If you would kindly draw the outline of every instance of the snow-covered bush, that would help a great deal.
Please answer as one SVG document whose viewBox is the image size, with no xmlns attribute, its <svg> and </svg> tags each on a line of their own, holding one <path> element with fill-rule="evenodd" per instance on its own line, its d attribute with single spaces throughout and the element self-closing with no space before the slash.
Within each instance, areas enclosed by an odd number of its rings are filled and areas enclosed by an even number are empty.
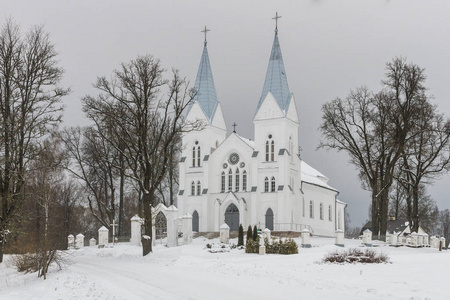
<svg viewBox="0 0 450 300">
<path fill-rule="evenodd" d="M 298 246 L 296 242 L 292 239 L 286 239 L 283 243 L 282 239 L 275 240 L 274 238 L 270 244 L 267 238 L 264 240 L 267 254 L 285 254 L 283 255 L 292 254 L 298 254 Z M 247 241 L 246 248 L 246 253 L 259 253 L 259 243 L 251 239 Z"/>
<path fill-rule="evenodd" d="M 389 262 L 389 258 L 386 254 L 382 253 L 379 254 L 373 250 L 369 249 L 365 249 L 365 251 L 356 248 L 352 248 L 346 251 L 338 251 L 327 254 L 323 260 L 323 262 L 338 263 L 385 263 Z"/>
</svg>

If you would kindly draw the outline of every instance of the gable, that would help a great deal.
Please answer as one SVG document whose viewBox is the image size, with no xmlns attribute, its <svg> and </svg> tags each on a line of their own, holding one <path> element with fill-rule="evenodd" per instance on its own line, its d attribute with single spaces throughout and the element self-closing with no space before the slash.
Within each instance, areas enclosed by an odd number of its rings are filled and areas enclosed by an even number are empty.
<svg viewBox="0 0 450 300">
<path fill-rule="evenodd" d="M 290 102 L 288 110 L 286 114 L 286 117 L 291 120 L 295 122 L 295 123 L 299 123 L 298 115 L 298 111 L 297 110 L 294 96 L 291 94 Z"/>
<path fill-rule="evenodd" d="M 254 118 L 254 121 L 261 120 L 279 118 L 281 118 L 285 116 L 283 112 L 280 108 L 274 97 L 271 92 L 268 92 L 257 112 Z"/>
<path fill-rule="evenodd" d="M 185 123 L 189 124 L 200 120 L 202 121 L 206 121 L 208 125 L 209 123 L 209 121 L 198 102 L 193 102 L 187 114 L 185 119 Z"/>
<path fill-rule="evenodd" d="M 218 103 L 218 104 L 215 111 L 213 116 L 212 125 L 221 129 L 226 130 L 227 130 L 226 125 L 224 118 L 222 109 L 220 103 Z"/>
</svg>

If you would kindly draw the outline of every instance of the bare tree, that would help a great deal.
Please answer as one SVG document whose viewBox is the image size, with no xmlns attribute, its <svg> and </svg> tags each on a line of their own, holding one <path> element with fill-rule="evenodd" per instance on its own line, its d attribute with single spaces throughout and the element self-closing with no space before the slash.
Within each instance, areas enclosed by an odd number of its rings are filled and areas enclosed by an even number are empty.
<svg viewBox="0 0 450 300">
<path fill-rule="evenodd" d="M 171 149 L 179 143 L 182 130 L 183 113 L 193 96 L 192 92 L 184 79 L 180 77 L 179 72 L 173 69 L 171 81 L 164 79 L 163 74 L 165 70 L 161 67 L 160 61 L 150 56 L 141 56 L 127 64 L 123 63 L 120 70 L 115 70 L 110 81 L 104 77 L 98 78 L 95 86 L 101 93 L 97 98 L 88 96 L 83 99 L 83 108 L 89 118 L 94 121 L 102 137 L 114 145 L 116 149 L 122 153 L 127 165 L 131 172 L 128 176 L 136 182 L 142 196 L 144 224 L 143 247 L 143 255 L 146 255 L 152 251 L 151 243 L 152 233 L 152 205 L 156 204 L 157 191 L 166 176 L 170 159 L 172 154 Z M 167 96 L 161 95 L 164 90 Z M 110 135 L 104 133 L 114 132 Z"/>
<path fill-rule="evenodd" d="M 34 27 L 24 37 L 20 32 L 19 27 L 8 19 L 0 30 L 0 203 L 0 263 L 3 259 L 3 247 L 6 242 L 6 235 L 9 231 L 9 224 L 19 210 L 23 199 L 23 189 L 28 168 L 28 164 L 38 156 L 39 150 L 38 145 L 42 137 L 48 134 L 50 130 L 60 122 L 62 107 L 60 103 L 61 98 L 69 93 L 68 89 L 59 88 L 58 85 L 62 77 L 63 71 L 57 64 L 55 46 L 50 42 L 49 35 L 40 27 Z"/>
<path fill-rule="evenodd" d="M 323 122 L 320 128 L 325 139 L 320 143 L 319 147 L 344 151 L 349 154 L 351 162 L 358 168 L 360 178 L 364 186 L 371 190 L 372 198 L 372 207 L 371 218 L 374 238 L 378 238 L 378 232 L 381 240 L 385 240 L 388 216 L 389 190 L 393 182 L 397 163 L 410 136 L 412 124 L 427 98 L 424 94 L 425 89 L 423 85 L 425 78 L 423 69 L 413 64 L 407 64 L 404 59 L 396 58 L 386 66 L 387 71 L 385 80 L 383 80 L 384 89 L 378 93 L 372 93 L 366 88 L 360 88 L 350 93 L 346 100 L 338 98 L 324 105 L 322 109 L 323 113 Z"/>
</svg>

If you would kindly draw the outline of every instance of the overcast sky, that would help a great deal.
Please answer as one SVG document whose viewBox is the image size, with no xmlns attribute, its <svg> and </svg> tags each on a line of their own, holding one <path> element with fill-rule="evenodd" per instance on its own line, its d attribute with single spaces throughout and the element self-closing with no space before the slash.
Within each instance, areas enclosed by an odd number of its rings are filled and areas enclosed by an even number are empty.
<svg viewBox="0 0 450 300">
<path fill-rule="evenodd" d="M 63 86 L 70 86 L 73 92 L 64 101 L 66 108 L 64 119 L 66 126 L 86 125 L 81 109 L 80 98 L 87 94 L 97 94 L 92 85 L 97 76 L 109 75 L 123 62 L 127 62 L 143 54 L 151 54 L 159 58 L 166 69 L 177 68 L 193 85 L 201 55 L 204 37 L 201 31 L 205 25 L 212 30 L 208 34 L 208 49 L 218 97 L 222 105 L 229 132 L 234 121 L 238 124 L 237 133 L 253 140 L 253 117 L 262 89 L 274 34 L 274 16 L 277 11 L 282 17 L 279 21 L 279 37 L 290 90 L 295 95 L 300 121 L 299 142 L 304 160 L 330 178 L 329 184 L 341 191 L 338 198 L 347 203 L 353 226 L 359 226 L 367 219 L 370 195 L 361 189 L 356 173 L 346 154 L 316 149 L 321 137 L 317 129 L 321 122 L 321 106 L 336 97 L 345 97 L 351 89 L 364 85 L 375 91 L 380 90 L 386 62 L 397 56 L 402 56 L 426 69 L 428 91 L 443 114 L 450 115 L 450 58 L 450 1 L 376 0 L 364 0 L 244 1 L 240 0 L 216 1 L 203 0 L 157 1 L 79 0 L 75 1 L 49 0 L 30 1 L 12 0 L 0 0 L 0 15 L 3 23 L 10 16 L 26 31 L 31 25 L 44 24 L 57 48 L 61 65 L 66 70 Z M 438 204 L 440 209 L 450 208 L 448 197 L 450 177 L 445 176 L 428 189 Z"/>
</svg>

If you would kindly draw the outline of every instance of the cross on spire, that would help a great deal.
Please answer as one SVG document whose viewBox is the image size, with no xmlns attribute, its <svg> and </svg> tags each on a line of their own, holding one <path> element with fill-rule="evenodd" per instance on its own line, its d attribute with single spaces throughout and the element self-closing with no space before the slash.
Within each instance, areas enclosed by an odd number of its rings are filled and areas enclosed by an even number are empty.
<svg viewBox="0 0 450 300">
<path fill-rule="evenodd" d="M 279 19 L 283 16 L 279 16 L 277 12 L 276 11 L 276 16 L 273 18 L 271 19 L 274 19 L 276 23 L 275 33 L 276 32 L 277 34 L 278 30 L 277 27 L 278 19 Z"/>
<path fill-rule="evenodd" d="M 237 124 L 234 122 L 232 126 L 234 128 L 233 131 L 235 134 L 236 132 L 236 130 Z"/>
<path fill-rule="evenodd" d="M 204 33 L 205 37 L 205 41 L 204 42 L 206 46 L 207 43 L 207 32 L 211 30 L 209 28 L 208 30 L 206 26 L 203 28 L 205 29 L 200 32 Z"/>
</svg>

